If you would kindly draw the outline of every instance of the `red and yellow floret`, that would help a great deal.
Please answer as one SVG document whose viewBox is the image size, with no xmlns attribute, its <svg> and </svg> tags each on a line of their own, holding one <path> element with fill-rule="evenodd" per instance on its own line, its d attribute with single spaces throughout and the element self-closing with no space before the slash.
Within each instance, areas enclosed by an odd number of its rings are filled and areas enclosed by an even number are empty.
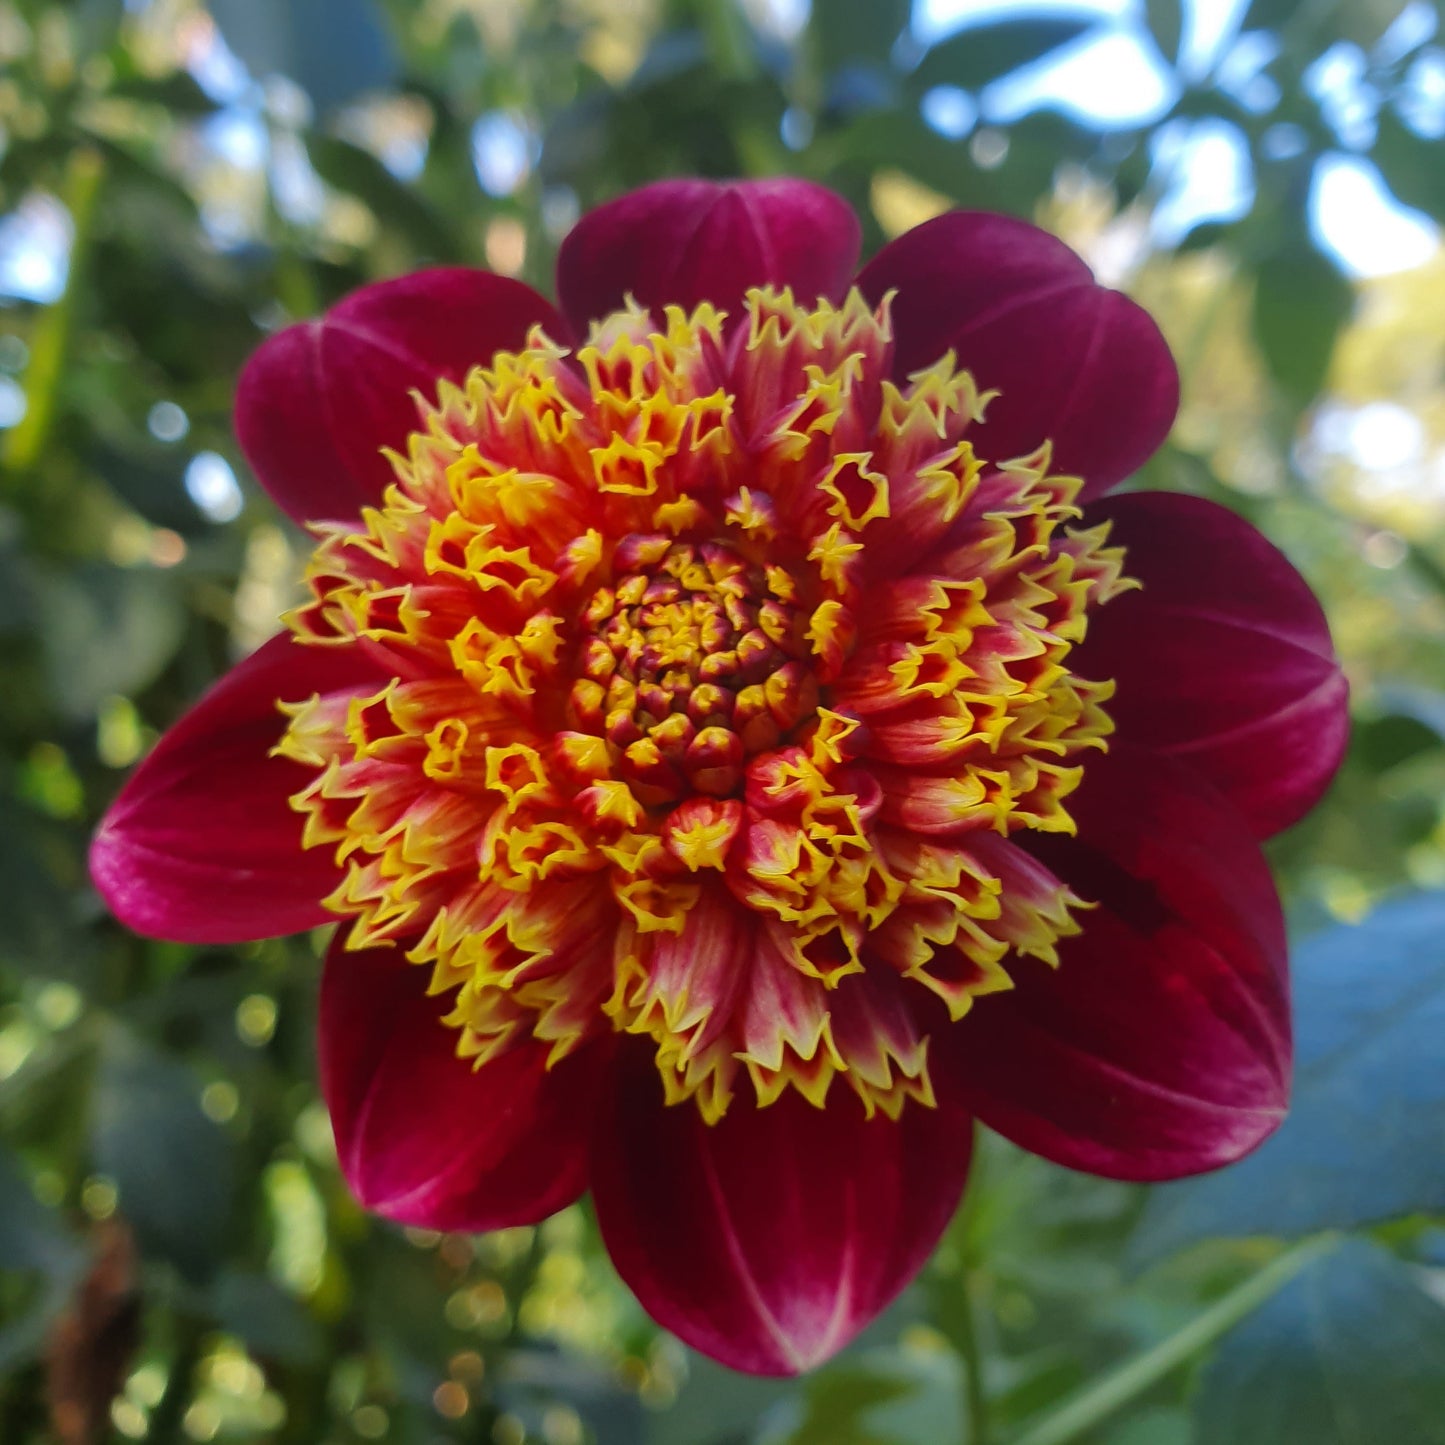
<svg viewBox="0 0 1445 1445">
<path fill-rule="evenodd" d="M 956 1020 L 982 995 L 1008 987 L 1011 952 L 1054 961 L 1080 902 L 1017 842 L 1020 833 L 1072 830 L 1066 801 L 1109 732 L 1110 685 L 1068 670 L 1091 609 L 1130 585 L 1103 529 L 1076 530 L 1078 480 L 1049 474 L 1049 453 L 985 466 L 969 441 L 988 401 L 950 354 L 900 387 L 891 382 L 888 304 L 799 307 L 787 291 L 751 290 L 737 326 L 714 309 L 616 312 L 572 354 L 541 333 L 429 400 L 381 504 L 355 526 L 319 525 L 308 602 L 287 620 L 302 643 L 363 649 L 390 681 L 369 696 L 291 701 L 280 752 L 316 770 L 296 799 L 307 846 L 333 848 L 344 877 L 327 905 L 350 922 L 349 947 L 398 946 L 448 999 L 462 1055 L 485 1061 L 529 1035 L 548 1042 L 554 1061 L 606 1030 L 650 1036 L 669 1100 L 692 1099 L 711 1122 L 746 1085 L 764 1105 L 792 1086 L 819 1105 L 836 1079 L 855 1089 L 869 1112 L 931 1102 L 925 1004 L 939 1000 Z"/>
</svg>

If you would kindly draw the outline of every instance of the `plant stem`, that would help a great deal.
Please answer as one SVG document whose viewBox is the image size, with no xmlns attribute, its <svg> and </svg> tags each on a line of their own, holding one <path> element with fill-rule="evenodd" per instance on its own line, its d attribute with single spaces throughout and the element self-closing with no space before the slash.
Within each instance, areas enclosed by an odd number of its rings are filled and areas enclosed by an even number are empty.
<svg viewBox="0 0 1445 1445">
<path fill-rule="evenodd" d="M 67 160 L 60 193 L 74 227 L 67 279 L 63 294 L 39 315 L 31 335 L 29 362 L 25 373 L 26 415 L 5 438 L 0 464 L 17 478 L 29 472 L 39 461 L 51 428 L 69 350 L 78 292 L 83 282 L 83 274 L 98 197 L 104 174 L 104 162 L 95 147 L 81 146 L 72 151 Z"/>
<path fill-rule="evenodd" d="M 1010 1445 L 1066 1445 L 1123 1407 L 1233 1328 L 1319 1257 L 1335 1247 L 1335 1237 L 1326 1235 L 1310 1239 L 1281 1255 L 1194 1318 L 1174 1334 L 1082 1388 L 1056 1410 L 1015 1438 Z"/>
<path fill-rule="evenodd" d="M 983 1385 L 982 1371 L 969 1272 L 965 1271 L 961 1286 L 963 1295 L 962 1307 L 958 1313 L 956 1342 L 960 1349 L 965 1390 L 964 1417 L 968 1423 L 966 1445 L 988 1445 L 989 1430 L 988 1407 Z"/>
</svg>

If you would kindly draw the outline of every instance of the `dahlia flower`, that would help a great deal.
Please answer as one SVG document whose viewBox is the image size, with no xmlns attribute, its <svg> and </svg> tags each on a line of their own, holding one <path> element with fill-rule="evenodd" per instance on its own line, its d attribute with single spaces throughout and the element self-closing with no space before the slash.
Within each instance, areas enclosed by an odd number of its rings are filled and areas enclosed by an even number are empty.
<svg viewBox="0 0 1445 1445">
<path fill-rule="evenodd" d="M 515 279 L 445 268 L 374 284 L 264 342 L 239 381 L 236 429 L 260 482 L 315 538 L 306 602 L 168 732 L 121 792 L 94 840 L 92 875 L 119 920 L 144 934 L 208 945 L 336 924 L 320 997 L 320 1074 L 344 1173 L 360 1202 L 391 1219 L 445 1231 L 536 1222 L 589 1190 L 610 1258 L 650 1314 L 699 1350 L 747 1372 L 795 1373 L 835 1353 L 920 1270 L 961 1198 L 976 1120 L 1057 1163 L 1119 1179 L 1158 1180 L 1221 1166 L 1261 1142 L 1285 1111 L 1292 1049 L 1279 901 L 1258 843 L 1311 808 L 1337 766 L 1345 736 L 1345 688 L 1319 605 L 1287 560 L 1249 524 L 1209 500 L 1154 492 L 1106 495 L 1159 447 L 1178 405 L 1177 371 L 1152 320 L 1053 237 L 1015 218 L 954 212 L 902 235 L 855 275 L 860 227 L 841 199 L 809 183 L 654 184 L 586 215 L 560 248 L 556 308 Z"/>
</svg>

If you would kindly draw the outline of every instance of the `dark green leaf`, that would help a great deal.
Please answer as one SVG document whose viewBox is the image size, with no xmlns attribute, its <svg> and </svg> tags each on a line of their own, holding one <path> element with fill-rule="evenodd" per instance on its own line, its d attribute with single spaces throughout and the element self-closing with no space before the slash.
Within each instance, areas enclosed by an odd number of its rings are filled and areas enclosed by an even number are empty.
<svg viewBox="0 0 1445 1445">
<path fill-rule="evenodd" d="M 1242 28 L 1257 29 L 1278 29 L 1281 24 L 1290 20 L 1298 8 L 1298 0 L 1252 0 L 1243 18 L 1244 22 Z"/>
<path fill-rule="evenodd" d="M 722 1445 L 748 1439 L 757 1420 L 775 1413 L 779 1406 L 792 1399 L 799 1387 L 791 1381 L 740 1376 L 700 1356 L 691 1356 L 686 1381 L 674 1405 L 666 1413 L 654 1416 L 649 1422 L 647 1445 Z"/>
<path fill-rule="evenodd" d="M 325 1337 L 319 1325 L 301 1304 L 264 1276 L 228 1271 L 215 1280 L 210 1293 L 209 1306 L 221 1328 L 245 1342 L 251 1352 L 260 1359 L 287 1364 L 307 1365 L 316 1362 L 324 1353 Z"/>
<path fill-rule="evenodd" d="M 1354 289 L 1329 260 L 1311 248 L 1293 248 L 1264 258 L 1257 269 L 1253 316 L 1254 336 L 1272 376 L 1286 397 L 1297 405 L 1307 404 L 1318 394 L 1327 376 L 1337 334 L 1353 313 Z"/>
<path fill-rule="evenodd" d="M 1445 693 L 1404 683 L 1385 684 L 1378 689 L 1377 700 L 1384 715 L 1372 721 L 1372 734 L 1369 739 L 1367 757 L 1380 771 L 1428 748 L 1445 743 Z"/>
<path fill-rule="evenodd" d="M 1041 58 L 1087 33 L 1095 23 L 1094 17 L 1064 18 L 1012 19 L 985 24 L 973 25 L 932 46 L 911 76 L 910 84 L 917 93 L 939 85 L 952 85 L 972 90 Z"/>
<path fill-rule="evenodd" d="M 1442 737 L 1431 725 L 1408 713 L 1393 712 L 1381 717 L 1357 721 L 1352 732 L 1351 747 L 1371 773 L 1381 773 L 1422 753 L 1440 746 Z M 1437 812 L 1431 799 L 1427 806 L 1430 829 L 1435 825 Z"/>
<path fill-rule="evenodd" d="M 210 0 L 212 12 L 231 49 L 257 78 L 279 73 L 292 78 L 306 90 L 319 111 L 327 111 L 370 89 L 386 85 L 395 78 L 398 61 L 383 17 L 373 0 Z"/>
<path fill-rule="evenodd" d="M 74 9 L 78 47 L 83 56 L 105 51 L 113 44 L 124 13 L 124 0 L 79 0 Z"/>
<path fill-rule="evenodd" d="M 116 1183 L 121 1211 L 135 1229 L 143 1253 L 167 1259 L 194 1280 L 211 1273 L 231 1201 L 231 1150 L 224 1132 L 201 1112 L 198 1081 L 188 1067 L 159 1053 L 138 1038 L 116 1026 L 105 1038 L 95 1083 L 91 1123 L 93 1169 Z"/>
<path fill-rule="evenodd" d="M 53 827 L 28 807 L 0 794 L 0 914 L 5 920 L 0 932 L 0 958 L 27 972 L 43 972 L 51 976 L 73 977 L 69 955 L 71 903 L 63 886 L 47 864 Z"/>
<path fill-rule="evenodd" d="M 1228 235 L 1231 228 L 1228 223 L 1204 222 L 1192 227 L 1179 243 L 1176 249 L 1185 253 L 1203 250 L 1216 245 Z"/>
<path fill-rule="evenodd" d="M 15 1271 L 7 1288 L 13 1290 L 21 1273 L 37 1278 L 26 1290 L 24 1307 L 15 1308 L 19 1295 L 9 1294 L 11 1311 L 0 1316 L 0 1377 L 38 1356 L 53 1319 L 62 1309 L 87 1257 L 84 1247 L 66 1227 L 57 1212 L 39 1203 L 31 1190 L 20 1163 L 9 1150 L 0 1145 L 0 1271 Z"/>
<path fill-rule="evenodd" d="M 217 104 L 191 75 L 182 70 L 160 77 L 136 76 L 117 81 L 110 89 L 109 95 L 163 107 L 174 114 L 184 117 L 197 117 L 213 113 L 217 108 Z"/>
<path fill-rule="evenodd" d="M 1227 1337 L 1201 1380 L 1195 1406 L 1195 1445 L 1445 1445 L 1445 1374 L 1438 1365 L 1445 1356 L 1445 1308 L 1423 1292 L 1414 1273 L 1378 1246 L 1354 1239 L 1318 1259 Z"/>
<path fill-rule="evenodd" d="M 848 62 L 861 60 L 886 65 L 893 46 L 907 23 L 911 9 L 910 0 L 814 0 L 811 18 L 811 31 L 819 65 L 825 75 L 829 75 Z"/>
<path fill-rule="evenodd" d="M 336 189 L 353 195 L 369 207 L 383 226 L 391 226 L 408 238 L 423 260 L 439 261 L 456 260 L 457 247 L 454 235 L 439 215 L 416 192 L 395 177 L 375 155 L 339 138 L 319 134 L 308 137 L 307 148 L 313 165 L 320 177 Z"/>
<path fill-rule="evenodd" d="M 0 1144 L 0 1270 L 39 1270 L 51 1274 L 66 1274 L 76 1268 L 84 1256 L 84 1251 L 55 1210 L 41 1203 L 32 1192 L 21 1163 L 11 1151 Z"/>
<path fill-rule="evenodd" d="M 1178 59 L 1183 26 L 1183 0 L 1146 0 L 1146 17 L 1149 29 L 1161 53 L 1167 62 L 1174 64 Z"/>
<path fill-rule="evenodd" d="M 173 654 L 183 633 L 184 619 L 173 590 L 162 574 L 97 566 L 65 577 L 47 573 L 38 580 L 47 624 L 41 638 L 53 696 L 62 712 L 72 719 L 91 718 L 102 699 L 117 694 L 130 695 L 153 680 Z"/>
<path fill-rule="evenodd" d="M 1151 1259 L 1207 1237 L 1259 1234 L 1297 1235 L 1328 1227 L 1346 1228 L 1445 1206 L 1445 1070 L 1441 1066 L 1441 1041 L 1445 1036 L 1445 893 L 1419 894 L 1385 905 L 1359 926 L 1340 926 L 1312 938 L 1296 949 L 1293 966 L 1296 1025 L 1296 1084 L 1291 1111 L 1280 1131 L 1251 1156 L 1225 1171 L 1153 1190 L 1131 1245 L 1136 1258 Z"/>
<path fill-rule="evenodd" d="M 801 1420 L 785 1433 L 766 1437 L 768 1445 L 929 1445 L 942 1441 L 968 1441 L 968 1431 L 960 1411 L 961 1391 L 958 1359 L 942 1351 L 929 1353 L 881 1350 L 846 1359 L 813 1375 L 805 1382 Z"/>
<path fill-rule="evenodd" d="M 1409 128 L 1387 107 L 1379 112 L 1376 141 L 1370 152 L 1394 195 L 1406 205 L 1420 209 L 1438 218 L 1445 214 L 1445 166 L 1441 160 L 1441 141 L 1425 138 Z"/>
<path fill-rule="evenodd" d="M 1158 1407 L 1142 1410 L 1123 1421 L 1107 1434 L 1101 1445 L 1195 1445 L 1189 1416 L 1181 1409 Z"/>
</svg>

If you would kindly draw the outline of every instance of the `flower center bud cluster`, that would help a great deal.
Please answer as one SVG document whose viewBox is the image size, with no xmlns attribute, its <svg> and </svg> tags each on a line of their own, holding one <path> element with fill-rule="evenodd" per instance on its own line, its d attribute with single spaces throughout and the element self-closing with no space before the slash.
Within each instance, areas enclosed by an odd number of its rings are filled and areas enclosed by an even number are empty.
<svg viewBox="0 0 1445 1445">
<path fill-rule="evenodd" d="M 807 662 L 806 617 L 797 604 L 798 586 L 783 568 L 752 563 L 732 548 L 718 542 L 677 543 L 664 534 L 624 538 L 613 557 L 616 584 L 595 590 L 581 613 L 580 677 L 570 690 L 569 713 L 573 728 L 603 737 L 616 753 L 616 771 L 644 807 L 656 807 L 698 793 L 722 799 L 740 792 L 746 759 L 780 744 L 816 706 L 818 691 Z"/>
</svg>

